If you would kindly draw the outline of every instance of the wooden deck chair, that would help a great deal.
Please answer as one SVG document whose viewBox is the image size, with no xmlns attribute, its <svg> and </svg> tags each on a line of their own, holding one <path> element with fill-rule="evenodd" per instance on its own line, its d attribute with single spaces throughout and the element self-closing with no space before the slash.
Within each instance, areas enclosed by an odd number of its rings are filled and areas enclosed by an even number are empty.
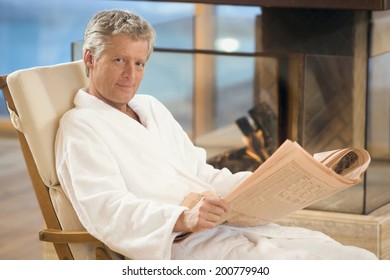
<svg viewBox="0 0 390 280">
<path fill-rule="evenodd" d="M 55 137 L 59 120 L 64 113 L 73 107 L 73 100 L 78 88 L 86 87 L 87 83 L 83 61 L 77 61 L 56 65 L 19 70 L 8 75 L 0 77 L 0 85 L 5 97 L 10 114 L 11 121 L 17 131 L 22 150 L 32 182 L 47 228 L 39 232 L 39 240 L 53 243 L 59 259 L 113 259 L 115 255 L 111 254 L 109 249 L 89 234 L 81 224 L 60 185 L 55 171 L 54 147 Z"/>
</svg>

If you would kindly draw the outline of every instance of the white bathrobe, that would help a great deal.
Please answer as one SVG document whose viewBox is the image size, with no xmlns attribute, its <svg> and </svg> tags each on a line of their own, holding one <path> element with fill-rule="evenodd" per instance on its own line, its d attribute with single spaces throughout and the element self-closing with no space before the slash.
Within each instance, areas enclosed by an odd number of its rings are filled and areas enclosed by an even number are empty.
<svg viewBox="0 0 390 280">
<path fill-rule="evenodd" d="M 373 254 L 357 248 L 342 246 L 323 234 L 299 228 L 281 227 L 274 224 L 250 228 L 237 228 L 223 225 L 208 231 L 197 233 L 178 243 L 173 242 L 178 233 L 173 233 L 173 228 L 178 217 L 186 208 L 180 205 L 186 194 L 193 192 L 215 191 L 222 196 L 248 176 L 250 172 L 243 172 L 232 174 L 228 169 L 218 170 L 207 164 L 205 151 L 193 145 L 187 135 L 165 107 L 154 98 L 146 95 L 137 95 L 129 102 L 129 106 L 138 114 L 142 125 L 121 112 L 80 89 L 75 98 L 75 108 L 66 113 L 61 120 L 56 141 L 56 163 L 59 180 L 71 202 L 81 222 L 90 233 L 115 251 L 129 258 L 137 259 L 306 259 L 375 258 Z"/>
</svg>

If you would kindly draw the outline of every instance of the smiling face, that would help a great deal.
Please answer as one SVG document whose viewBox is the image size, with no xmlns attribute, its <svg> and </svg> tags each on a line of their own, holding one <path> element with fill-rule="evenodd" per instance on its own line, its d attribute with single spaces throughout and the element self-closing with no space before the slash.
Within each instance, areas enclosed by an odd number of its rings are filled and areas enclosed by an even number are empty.
<svg viewBox="0 0 390 280">
<path fill-rule="evenodd" d="M 112 36 L 102 54 L 97 60 L 89 49 L 84 54 L 84 61 L 89 70 L 89 85 L 88 92 L 112 106 L 120 110 L 125 109 L 127 104 L 134 96 L 143 78 L 145 65 L 148 58 L 149 50 L 148 42 L 143 40 L 137 41 L 123 34 L 120 34 Z"/>
</svg>

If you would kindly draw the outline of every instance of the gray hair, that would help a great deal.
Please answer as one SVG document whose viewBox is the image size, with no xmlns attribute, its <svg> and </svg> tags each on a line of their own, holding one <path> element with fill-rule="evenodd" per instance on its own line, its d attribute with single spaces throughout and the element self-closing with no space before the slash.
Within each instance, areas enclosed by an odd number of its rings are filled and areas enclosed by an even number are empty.
<svg viewBox="0 0 390 280">
<path fill-rule="evenodd" d="M 87 50 L 90 50 L 97 60 L 105 49 L 110 38 L 118 34 L 122 34 L 128 36 L 134 40 L 138 41 L 140 40 L 144 40 L 148 42 L 149 49 L 148 56 L 149 57 L 153 50 L 156 36 L 153 28 L 146 20 L 134 13 L 124 10 L 109 10 L 100 12 L 94 15 L 87 26 L 84 36 L 84 41 L 82 51 L 83 57 Z M 89 74 L 88 67 L 87 70 L 87 77 Z"/>
</svg>

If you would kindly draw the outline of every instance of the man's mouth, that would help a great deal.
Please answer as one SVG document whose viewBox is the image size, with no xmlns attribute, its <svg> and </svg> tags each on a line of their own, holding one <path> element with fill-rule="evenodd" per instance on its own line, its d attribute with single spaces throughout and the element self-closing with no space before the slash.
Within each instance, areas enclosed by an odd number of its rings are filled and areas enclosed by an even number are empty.
<svg viewBox="0 0 390 280">
<path fill-rule="evenodd" d="M 124 88 L 130 88 L 133 86 L 128 84 L 123 84 L 117 83 L 118 86 Z"/>
</svg>

